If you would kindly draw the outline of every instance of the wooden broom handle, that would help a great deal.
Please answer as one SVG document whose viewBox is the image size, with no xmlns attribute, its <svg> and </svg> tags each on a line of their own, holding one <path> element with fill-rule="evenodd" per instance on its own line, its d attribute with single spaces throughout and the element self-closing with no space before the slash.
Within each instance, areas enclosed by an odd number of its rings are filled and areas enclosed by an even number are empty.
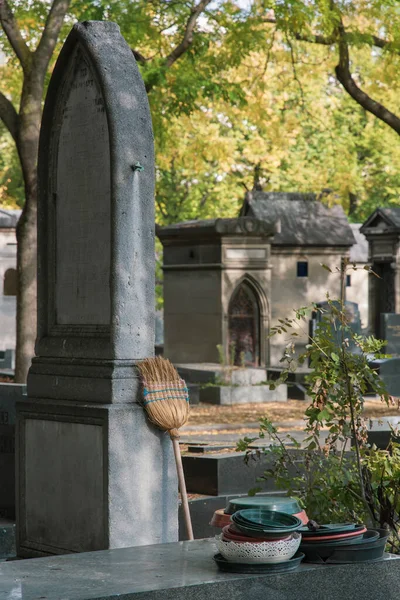
<svg viewBox="0 0 400 600">
<path fill-rule="evenodd" d="M 179 488 L 181 496 L 183 510 L 184 514 L 184 518 L 187 534 L 188 540 L 194 540 L 193 532 L 189 508 L 184 475 L 179 441 L 177 438 L 172 438 L 178 477 L 179 483 Z"/>
</svg>

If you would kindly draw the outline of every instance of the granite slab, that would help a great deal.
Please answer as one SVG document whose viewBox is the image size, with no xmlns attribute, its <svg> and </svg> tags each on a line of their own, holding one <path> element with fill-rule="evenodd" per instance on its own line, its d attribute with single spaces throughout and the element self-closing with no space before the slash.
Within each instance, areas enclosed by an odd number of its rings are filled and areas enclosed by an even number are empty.
<svg viewBox="0 0 400 600">
<path fill-rule="evenodd" d="M 212 559 L 215 549 L 213 541 L 208 539 L 191 542 L 181 542 L 159 545 L 119 549 L 0 563 L 0 599 L 5 600 L 101 600 L 190 600 L 286 600 L 398 600 L 400 593 L 400 559 L 390 555 L 382 562 L 347 565 L 302 565 L 296 572 L 274 575 L 243 575 L 219 572 Z"/>
</svg>

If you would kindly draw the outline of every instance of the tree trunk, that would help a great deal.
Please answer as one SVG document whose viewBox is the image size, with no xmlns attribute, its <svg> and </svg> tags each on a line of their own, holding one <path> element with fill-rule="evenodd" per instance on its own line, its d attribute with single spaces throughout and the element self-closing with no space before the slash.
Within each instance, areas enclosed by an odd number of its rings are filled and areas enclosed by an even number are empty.
<svg viewBox="0 0 400 600">
<path fill-rule="evenodd" d="M 351 192 L 349 192 L 349 205 L 348 216 L 352 216 L 356 211 L 358 207 L 358 195 Z"/>
<path fill-rule="evenodd" d="M 17 265 L 18 281 L 16 331 L 16 354 L 15 383 L 25 383 L 33 355 L 36 336 L 36 304 L 37 296 L 36 275 L 37 255 L 36 251 L 37 245 L 37 221 L 36 186 L 32 190 L 26 190 L 26 203 L 17 227 Z"/>
<path fill-rule="evenodd" d="M 40 77 L 33 70 L 25 78 L 21 99 L 19 118 L 18 150 L 22 168 L 25 185 L 25 203 L 23 211 L 17 226 L 17 275 L 18 273 L 16 349 L 15 383 L 25 383 L 34 352 L 37 326 L 37 284 L 36 280 L 37 268 L 37 162 L 40 126 L 41 120 L 41 101 L 43 90 L 43 83 Z"/>
</svg>

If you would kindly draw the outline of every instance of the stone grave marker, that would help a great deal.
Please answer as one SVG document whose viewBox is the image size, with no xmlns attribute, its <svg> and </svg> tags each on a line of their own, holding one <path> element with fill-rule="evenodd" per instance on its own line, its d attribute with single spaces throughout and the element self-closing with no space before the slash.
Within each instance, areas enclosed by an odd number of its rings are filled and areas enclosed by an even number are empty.
<svg viewBox="0 0 400 600">
<path fill-rule="evenodd" d="M 17 519 L 17 549 L 19 556 L 40 556 L 175 541 L 177 537 L 177 485 L 170 439 L 148 422 L 139 403 L 140 387 L 135 362 L 154 353 L 154 155 L 150 113 L 144 85 L 131 51 L 114 22 L 87 22 L 75 25 L 63 47 L 49 85 L 42 122 L 39 155 L 38 298 L 38 333 L 36 352 L 28 378 L 28 399 L 17 406 L 18 492 Z"/>
<path fill-rule="evenodd" d="M 390 313 L 381 313 L 381 327 L 382 339 L 387 341 L 385 348 L 386 353 L 391 355 L 400 356 L 400 314 Z"/>
</svg>

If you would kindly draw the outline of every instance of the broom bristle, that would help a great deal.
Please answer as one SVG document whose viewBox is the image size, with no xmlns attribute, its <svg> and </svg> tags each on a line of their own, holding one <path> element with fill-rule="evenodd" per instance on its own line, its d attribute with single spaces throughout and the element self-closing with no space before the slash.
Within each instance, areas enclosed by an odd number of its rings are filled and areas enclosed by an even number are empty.
<svg viewBox="0 0 400 600">
<path fill-rule="evenodd" d="M 180 377 L 177 371 L 170 361 L 161 357 L 147 358 L 137 364 L 143 382 L 144 392 L 144 405 L 151 421 L 161 429 L 169 431 L 171 437 L 179 437 L 177 430 L 187 422 L 189 415 L 189 406 L 188 391 L 185 383 Z"/>
</svg>

